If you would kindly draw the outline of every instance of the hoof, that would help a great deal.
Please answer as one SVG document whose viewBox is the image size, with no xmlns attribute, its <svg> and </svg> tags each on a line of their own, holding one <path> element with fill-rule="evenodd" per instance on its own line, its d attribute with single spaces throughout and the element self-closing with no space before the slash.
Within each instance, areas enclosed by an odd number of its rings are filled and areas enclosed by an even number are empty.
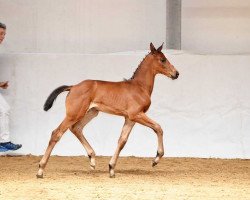
<svg viewBox="0 0 250 200">
<path fill-rule="evenodd" d="M 89 157 L 90 164 L 90 168 L 91 170 L 95 170 L 95 159 L 90 156 L 92 155 L 87 156 Z"/>
<path fill-rule="evenodd" d="M 115 178 L 115 174 L 110 174 L 110 178 Z"/>
<path fill-rule="evenodd" d="M 109 166 L 109 170 L 110 178 L 115 178 L 115 174 L 114 169 L 110 163 Z"/>
<path fill-rule="evenodd" d="M 35 176 L 38 178 L 43 178 L 43 174 L 40 175 L 38 174 Z"/>
<path fill-rule="evenodd" d="M 155 167 L 158 163 L 154 161 L 152 163 L 152 167 Z"/>
</svg>

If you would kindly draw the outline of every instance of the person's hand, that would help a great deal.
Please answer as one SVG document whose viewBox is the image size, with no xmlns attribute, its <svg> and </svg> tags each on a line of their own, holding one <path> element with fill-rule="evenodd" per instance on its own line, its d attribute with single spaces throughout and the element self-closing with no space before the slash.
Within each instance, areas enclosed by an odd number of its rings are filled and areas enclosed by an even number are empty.
<svg viewBox="0 0 250 200">
<path fill-rule="evenodd" d="M 0 82 L 0 87 L 3 89 L 7 89 L 8 85 L 8 81 L 4 82 Z"/>
</svg>

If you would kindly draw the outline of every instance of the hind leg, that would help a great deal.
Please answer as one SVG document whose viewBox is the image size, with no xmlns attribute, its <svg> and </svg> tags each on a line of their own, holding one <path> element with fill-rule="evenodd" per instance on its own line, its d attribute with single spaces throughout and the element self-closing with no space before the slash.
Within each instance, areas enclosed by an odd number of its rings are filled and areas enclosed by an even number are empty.
<svg viewBox="0 0 250 200">
<path fill-rule="evenodd" d="M 62 136 L 71 125 L 75 123 L 76 122 L 66 117 L 63 121 L 52 133 L 51 138 L 49 142 L 48 146 L 44 155 L 41 160 L 39 164 L 39 169 L 37 174 L 37 178 L 43 178 L 43 173 L 49 158 L 53 149 L 56 144 L 60 139 Z"/>
<path fill-rule="evenodd" d="M 95 153 L 93 149 L 88 142 L 84 136 L 82 131 L 86 124 L 90 122 L 93 118 L 97 116 L 99 111 L 94 108 L 91 108 L 82 119 L 75 124 L 70 127 L 71 132 L 76 136 L 81 143 L 85 149 L 89 157 L 90 161 L 90 165 L 91 169 L 95 169 Z"/>
</svg>

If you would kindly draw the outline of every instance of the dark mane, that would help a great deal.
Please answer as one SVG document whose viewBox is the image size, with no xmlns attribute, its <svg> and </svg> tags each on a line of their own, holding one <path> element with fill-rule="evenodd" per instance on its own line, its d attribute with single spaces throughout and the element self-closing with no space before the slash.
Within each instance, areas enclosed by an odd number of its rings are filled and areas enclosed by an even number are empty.
<svg viewBox="0 0 250 200">
<path fill-rule="evenodd" d="M 136 77 L 135 76 L 141 67 L 143 62 L 145 59 L 149 54 L 147 54 L 140 63 L 134 72 L 131 78 L 127 79 L 124 78 L 123 80 L 126 81 L 132 80 Z"/>
</svg>

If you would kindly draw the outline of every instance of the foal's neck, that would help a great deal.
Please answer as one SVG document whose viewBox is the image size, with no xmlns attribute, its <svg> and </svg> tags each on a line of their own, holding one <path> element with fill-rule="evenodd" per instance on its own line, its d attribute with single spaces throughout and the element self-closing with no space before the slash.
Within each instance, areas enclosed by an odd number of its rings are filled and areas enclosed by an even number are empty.
<svg viewBox="0 0 250 200">
<path fill-rule="evenodd" d="M 139 83 L 151 96 L 153 89 L 154 85 L 154 81 L 156 73 L 154 71 L 152 66 L 152 58 L 150 58 L 150 55 L 149 55 L 144 58 L 144 59 L 140 64 L 135 73 L 133 77 L 134 82 L 138 84 Z"/>
</svg>

